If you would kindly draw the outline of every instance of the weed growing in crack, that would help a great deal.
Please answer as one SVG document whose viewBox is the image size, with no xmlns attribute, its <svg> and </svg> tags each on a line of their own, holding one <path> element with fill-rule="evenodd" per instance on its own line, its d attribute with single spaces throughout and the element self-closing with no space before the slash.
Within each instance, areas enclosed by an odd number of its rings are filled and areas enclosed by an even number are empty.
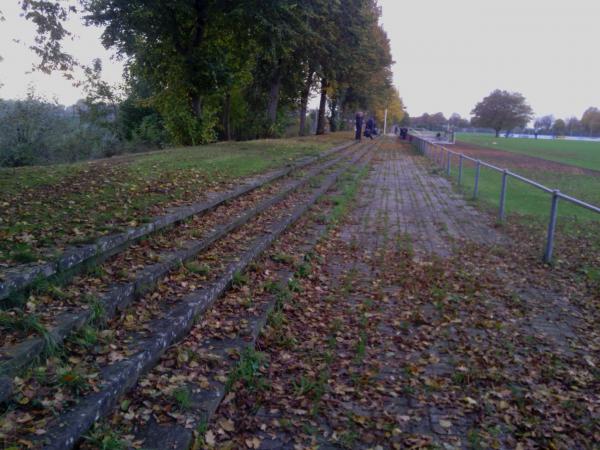
<svg viewBox="0 0 600 450">
<path fill-rule="evenodd" d="M 329 335 L 327 339 L 327 348 L 334 352 L 337 347 L 337 341 L 335 336 L 331 335 Z"/>
<path fill-rule="evenodd" d="M 299 265 L 298 266 L 296 271 L 295 274 L 298 278 L 307 278 L 310 274 L 312 270 L 310 263 L 306 263 L 306 262 Z"/>
<path fill-rule="evenodd" d="M 88 319 L 88 325 L 100 328 L 106 326 L 106 312 L 103 304 L 98 298 L 94 296 L 89 295 L 85 297 L 85 300 L 88 304 L 90 308 L 90 315 Z"/>
<path fill-rule="evenodd" d="M 184 386 L 178 388 L 173 391 L 172 396 L 176 403 L 179 409 L 184 410 L 189 410 L 192 405 L 192 401 L 189 389 Z"/>
<path fill-rule="evenodd" d="M 345 448 L 352 449 L 350 448 L 355 448 L 355 445 L 357 440 L 359 436 L 357 432 L 353 430 L 347 430 L 340 434 L 339 439 L 339 443 Z"/>
<path fill-rule="evenodd" d="M 366 353 L 367 339 L 367 335 L 365 331 L 361 330 L 359 334 L 359 339 L 357 343 L 355 348 L 355 352 L 354 361 L 359 364 L 363 362 Z"/>
<path fill-rule="evenodd" d="M 190 272 L 201 276 L 205 276 L 209 275 L 211 270 L 209 265 L 205 263 L 199 263 L 195 261 L 191 261 L 184 264 L 185 268 Z"/>
<path fill-rule="evenodd" d="M 294 348 L 298 345 L 298 341 L 292 336 L 279 332 L 276 334 L 275 344 L 284 349 L 289 350 Z"/>
<path fill-rule="evenodd" d="M 467 438 L 469 445 L 469 447 L 475 450 L 477 450 L 485 448 L 485 447 L 482 443 L 482 439 L 480 435 L 477 430 L 471 429 L 467 434 Z"/>
<path fill-rule="evenodd" d="M 44 343 L 43 356 L 51 356 L 55 354 L 57 350 L 57 345 L 53 336 L 41 322 L 37 316 L 33 314 L 26 314 L 19 310 L 12 314 L 6 312 L 0 311 L 0 327 L 1 327 L 9 331 L 16 331 L 28 334 L 32 333 L 38 335 L 43 339 Z"/>
<path fill-rule="evenodd" d="M 88 325 L 84 325 L 70 340 L 75 344 L 85 348 L 90 348 L 95 345 L 98 341 L 98 333 L 97 329 Z"/>
<path fill-rule="evenodd" d="M 304 260 L 308 263 L 315 261 L 318 263 L 322 263 L 324 261 L 323 260 L 322 256 L 312 251 L 310 251 L 304 255 Z"/>
<path fill-rule="evenodd" d="M 268 317 L 268 323 L 273 329 L 277 331 L 280 330 L 285 323 L 286 321 L 285 316 L 282 311 L 278 309 L 273 309 L 270 313 Z"/>
<path fill-rule="evenodd" d="M 86 269 L 86 274 L 93 277 L 98 278 L 99 278 L 103 277 L 106 273 L 104 269 L 100 265 L 96 264 L 90 264 Z"/>
<path fill-rule="evenodd" d="M 204 417 L 198 424 L 195 431 L 197 436 L 195 440 L 195 448 L 202 448 L 206 446 L 206 444 L 205 437 L 208 430 L 208 422 Z"/>
<path fill-rule="evenodd" d="M 226 390 L 231 391 L 234 387 L 236 383 L 241 382 L 250 390 L 264 390 L 268 388 L 268 384 L 262 375 L 260 369 L 266 364 L 266 358 L 264 354 L 255 350 L 252 348 L 247 348 L 243 350 L 237 365 L 230 374 L 226 384 Z"/>
<path fill-rule="evenodd" d="M 26 264 L 34 262 L 38 260 L 38 256 L 32 249 L 23 247 L 15 251 L 10 254 L 11 259 L 18 263 L 22 264 Z"/>
<path fill-rule="evenodd" d="M 272 294 L 277 294 L 281 292 L 285 291 L 285 287 L 280 282 L 276 281 L 267 281 L 264 285 L 264 290 Z"/>
<path fill-rule="evenodd" d="M 316 386 L 316 382 L 310 378 L 302 375 L 298 381 L 293 381 L 294 391 L 295 396 L 303 396 L 309 393 Z"/>
<path fill-rule="evenodd" d="M 76 370 L 72 369 L 63 369 L 59 371 L 57 380 L 60 387 L 65 388 L 71 391 L 74 395 L 78 396 L 82 394 L 86 389 L 88 387 L 88 383 L 84 376 Z"/>
<path fill-rule="evenodd" d="M 104 426 L 93 429 L 84 439 L 94 448 L 101 450 L 124 450 L 127 448 L 126 443 L 118 438 L 118 433 Z"/>
<path fill-rule="evenodd" d="M 294 257 L 291 255 L 285 253 L 279 252 L 271 257 L 272 260 L 279 263 L 288 264 L 292 264 L 294 261 Z"/>
<path fill-rule="evenodd" d="M 249 282 L 248 276 L 247 275 L 239 271 L 234 273 L 232 280 L 232 286 L 237 287 L 241 287 L 245 285 Z"/>
<path fill-rule="evenodd" d="M 33 367 L 32 374 L 33 378 L 40 384 L 42 385 L 46 385 L 50 382 L 47 371 L 46 367 L 43 366 Z"/>
<path fill-rule="evenodd" d="M 300 283 L 297 279 L 293 278 L 288 281 L 288 287 L 289 291 L 297 293 L 302 292 L 302 288 Z"/>
</svg>

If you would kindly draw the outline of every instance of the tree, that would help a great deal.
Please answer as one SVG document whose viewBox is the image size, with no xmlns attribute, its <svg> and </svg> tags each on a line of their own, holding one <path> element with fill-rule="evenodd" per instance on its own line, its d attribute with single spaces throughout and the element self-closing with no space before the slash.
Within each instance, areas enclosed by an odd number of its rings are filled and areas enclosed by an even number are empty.
<svg viewBox="0 0 600 450">
<path fill-rule="evenodd" d="M 180 144 L 195 144 L 218 139 L 244 139 L 279 135 L 292 124 L 294 113 L 300 109 L 300 135 L 306 130 L 306 111 L 310 94 L 318 85 L 321 96 L 317 132 L 324 132 L 328 105 L 331 130 L 335 130 L 350 109 L 360 107 L 381 118 L 386 107 L 401 111 L 401 101 L 393 88 L 390 67 L 392 63 L 389 41 L 379 22 L 381 11 L 376 0 L 183 0 L 162 1 L 131 0 L 20 0 L 26 16 L 37 26 L 37 38 L 33 48 L 40 57 L 38 68 L 45 71 L 61 70 L 70 75 L 75 67 L 83 67 L 63 50 L 63 41 L 71 35 L 65 27 L 72 12 L 83 14 L 86 25 L 104 27 L 102 42 L 127 61 L 125 76 L 129 83 L 144 83 L 144 97 L 127 99 L 128 116 L 118 122 L 127 132 L 122 135 L 132 137 L 146 115 L 156 131 L 167 130 L 171 141 Z M 89 80 L 102 89 L 99 67 L 83 70 Z M 113 103 L 98 101 L 100 105 Z"/>
<path fill-rule="evenodd" d="M 534 127 L 537 131 L 541 131 L 546 133 L 550 133 L 553 126 L 554 121 L 554 117 L 551 115 L 546 115 L 536 119 L 534 123 Z"/>
<path fill-rule="evenodd" d="M 593 107 L 589 107 L 584 113 L 581 120 L 581 123 L 585 130 L 588 132 L 589 136 L 593 136 L 600 131 L 600 109 Z"/>
<path fill-rule="evenodd" d="M 566 124 L 566 131 L 569 136 L 579 135 L 582 131 L 582 127 L 581 123 L 577 117 L 571 117 L 567 119 Z"/>
<path fill-rule="evenodd" d="M 567 127 L 566 126 L 566 122 L 562 119 L 557 119 L 554 123 L 552 129 L 553 133 L 557 136 L 561 136 L 565 135 Z"/>
<path fill-rule="evenodd" d="M 72 35 L 63 25 L 70 13 L 75 12 L 76 7 L 73 1 L 62 2 L 54 0 L 21 0 L 21 5 L 26 19 L 34 23 L 36 27 L 35 43 L 29 47 L 41 59 L 35 68 L 45 73 L 50 73 L 55 70 L 60 71 L 68 78 L 72 78 L 72 71 L 77 65 L 77 61 L 69 54 L 63 50 L 62 41 Z"/>
<path fill-rule="evenodd" d="M 106 27 L 102 37 L 104 46 L 115 48 L 119 54 L 130 59 L 129 70 L 138 77 L 148 80 L 155 94 L 151 100 L 165 118 L 165 125 L 176 142 L 182 144 L 194 144 L 213 139 L 214 111 L 205 108 L 206 96 L 212 93 L 215 85 L 220 85 L 228 72 L 223 56 L 222 39 L 215 36 L 218 31 L 226 35 L 228 31 L 223 29 L 224 15 L 231 11 L 231 2 L 174 0 L 167 2 L 147 2 L 143 0 L 85 0 L 84 5 L 87 24 Z"/>
<path fill-rule="evenodd" d="M 430 124 L 431 128 L 439 130 L 440 129 L 447 125 L 447 120 L 442 112 L 438 112 L 430 116 Z"/>
<path fill-rule="evenodd" d="M 456 129 L 463 128 L 468 128 L 470 125 L 469 121 L 463 118 L 457 113 L 453 113 L 448 121 L 449 125 Z"/>
<path fill-rule="evenodd" d="M 533 111 L 526 101 L 522 94 L 499 90 L 495 90 L 475 106 L 471 113 L 474 116 L 472 122 L 475 126 L 488 127 L 494 129 L 497 138 L 500 134 L 500 131 L 504 130 L 509 132 L 516 127 L 524 127 L 531 119 L 533 115 Z"/>
<path fill-rule="evenodd" d="M 388 124 L 397 124 L 401 123 L 404 118 L 406 114 L 404 104 L 399 92 L 396 88 L 392 88 L 387 104 L 388 116 Z"/>
</svg>

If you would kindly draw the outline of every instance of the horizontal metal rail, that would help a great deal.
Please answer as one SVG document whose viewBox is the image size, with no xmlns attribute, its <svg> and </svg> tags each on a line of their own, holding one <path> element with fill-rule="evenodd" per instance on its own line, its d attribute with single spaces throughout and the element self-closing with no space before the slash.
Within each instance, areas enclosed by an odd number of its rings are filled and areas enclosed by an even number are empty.
<svg viewBox="0 0 600 450">
<path fill-rule="evenodd" d="M 545 262 L 550 263 L 552 257 L 559 199 L 563 200 L 596 213 L 600 214 L 600 207 L 596 206 L 562 193 L 558 190 L 549 188 L 535 181 L 515 173 L 511 171 L 448 149 L 444 146 L 430 140 L 415 130 L 410 130 L 408 139 L 417 147 L 420 152 L 446 170 L 447 175 L 451 177 L 452 163 L 452 156 L 459 157 L 458 174 L 458 185 L 461 185 L 463 176 L 463 164 L 465 160 L 475 163 L 475 175 L 473 195 L 473 199 L 478 198 L 481 173 L 480 168 L 486 167 L 502 174 L 502 182 L 500 196 L 498 217 L 500 221 L 505 221 L 506 195 L 508 180 L 511 177 L 552 195 L 546 245 L 543 258 Z"/>
</svg>

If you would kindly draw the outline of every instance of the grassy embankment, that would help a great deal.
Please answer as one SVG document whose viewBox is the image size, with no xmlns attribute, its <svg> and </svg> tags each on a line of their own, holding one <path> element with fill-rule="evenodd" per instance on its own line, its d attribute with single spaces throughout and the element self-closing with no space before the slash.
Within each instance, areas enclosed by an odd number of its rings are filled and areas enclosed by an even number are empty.
<svg viewBox="0 0 600 450">
<path fill-rule="evenodd" d="M 293 160 L 315 154 L 349 139 L 349 133 L 337 133 L 325 136 L 291 139 L 222 143 L 198 147 L 176 148 L 155 152 L 80 163 L 5 169 L 0 169 L 0 263 L 14 264 L 36 261 L 41 255 L 42 250 L 81 242 L 143 222 L 152 216 L 164 212 L 165 208 L 200 199 L 204 193 L 225 188 L 243 178 L 282 166 Z"/>
</svg>

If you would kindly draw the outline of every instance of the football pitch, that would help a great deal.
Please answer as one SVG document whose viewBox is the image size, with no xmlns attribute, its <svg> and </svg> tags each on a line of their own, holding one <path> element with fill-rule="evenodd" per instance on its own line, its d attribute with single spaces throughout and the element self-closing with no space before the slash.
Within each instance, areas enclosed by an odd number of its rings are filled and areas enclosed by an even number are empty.
<svg viewBox="0 0 600 450">
<path fill-rule="evenodd" d="M 458 141 L 490 148 L 494 148 L 525 155 L 549 160 L 584 168 L 596 170 L 600 171 L 600 142 L 580 141 L 576 141 L 561 139 L 542 139 L 512 138 L 496 137 L 491 134 L 469 133 L 459 133 L 456 137 Z"/>
<path fill-rule="evenodd" d="M 517 138 L 496 137 L 489 134 L 470 134 L 466 133 L 457 135 L 457 142 L 452 150 L 512 171 L 553 189 L 558 189 L 562 192 L 597 206 L 600 205 L 600 143 L 595 142 Z M 506 209 L 508 214 L 515 214 L 544 221 L 548 218 L 551 198 L 548 194 L 514 179 L 509 179 L 508 185 Z M 493 208 L 497 208 L 499 203 L 501 182 L 502 177 L 500 173 L 484 168 L 481 173 L 479 188 L 479 199 Z M 562 201 L 559 206 L 559 221 L 566 219 L 600 221 L 600 215 Z M 465 162 L 462 188 L 467 194 L 473 189 L 475 172 L 472 163 Z M 456 167 L 452 173 L 456 177 Z"/>
</svg>

